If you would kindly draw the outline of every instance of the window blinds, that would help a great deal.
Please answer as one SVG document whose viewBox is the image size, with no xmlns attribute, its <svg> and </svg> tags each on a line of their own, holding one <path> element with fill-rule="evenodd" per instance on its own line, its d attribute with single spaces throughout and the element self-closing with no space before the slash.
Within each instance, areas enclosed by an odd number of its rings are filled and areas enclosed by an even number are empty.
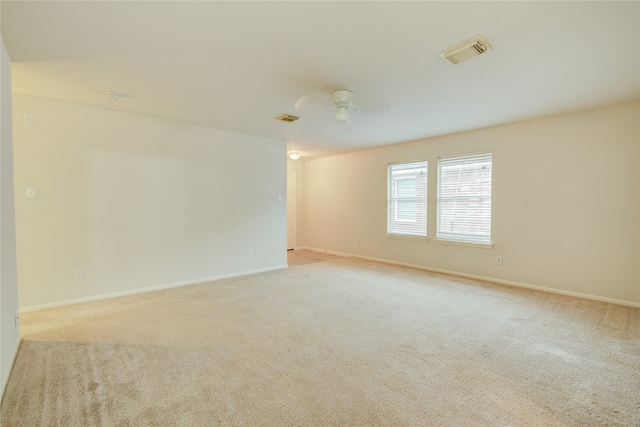
<svg viewBox="0 0 640 427">
<path fill-rule="evenodd" d="M 488 152 L 459 156 L 438 158 L 437 215 L 437 239 L 461 242 L 487 244 L 491 244 L 491 203 L 492 181 L 492 152 Z"/>
<path fill-rule="evenodd" d="M 406 163 L 388 165 L 388 210 L 387 233 L 391 234 L 427 237 L 427 161 Z"/>
</svg>

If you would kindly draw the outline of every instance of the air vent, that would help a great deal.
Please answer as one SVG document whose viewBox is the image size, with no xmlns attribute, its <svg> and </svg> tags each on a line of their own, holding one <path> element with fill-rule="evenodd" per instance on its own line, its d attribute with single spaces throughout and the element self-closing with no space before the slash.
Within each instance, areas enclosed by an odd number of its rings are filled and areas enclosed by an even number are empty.
<svg viewBox="0 0 640 427">
<path fill-rule="evenodd" d="M 477 56 L 481 55 L 492 49 L 490 45 L 481 36 L 440 53 L 439 55 L 450 63 L 455 64 L 471 58 Z"/>
<path fill-rule="evenodd" d="M 275 118 L 277 120 L 290 123 L 295 121 L 299 119 L 299 117 L 293 115 L 287 114 L 283 114 Z"/>
</svg>

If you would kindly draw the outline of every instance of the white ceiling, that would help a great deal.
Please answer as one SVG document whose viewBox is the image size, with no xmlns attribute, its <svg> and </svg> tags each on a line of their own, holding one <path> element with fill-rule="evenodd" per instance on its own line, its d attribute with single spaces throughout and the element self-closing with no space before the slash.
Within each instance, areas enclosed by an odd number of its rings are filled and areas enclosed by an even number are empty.
<svg viewBox="0 0 640 427">
<path fill-rule="evenodd" d="M 310 2 L 191 2 L 115 1 L 109 2 L 1 1 L 1 32 L 13 63 L 13 91 L 105 107 L 284 140 L 290 148 L 309 158 L 485 127 L 498 124 L 638 99 L 640 94 L 640 2 Z M 351 125 L 334 124 L 331 114 L 295 110 L 295 103 L 303 96 L 314 99 L 323 94 L 330 107 L 330 91 L 340 88 L 350 88 L 363 111 L 353 117 Z M 493 47 L 492 51 L 454 66 L 441 59 L 437 53 L 481 34 Z M 300 120 L 289 125 L 273 119 L 283 113 L 300 115 Z M 103 96 L 106 90 L 122 92 L 123 98 L 116 101 Z"/>
</svg>

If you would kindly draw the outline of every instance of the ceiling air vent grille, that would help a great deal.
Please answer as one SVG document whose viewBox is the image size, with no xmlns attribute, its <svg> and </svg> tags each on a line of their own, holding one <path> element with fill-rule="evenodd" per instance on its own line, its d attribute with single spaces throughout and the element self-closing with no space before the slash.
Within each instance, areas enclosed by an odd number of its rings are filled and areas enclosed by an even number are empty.
<svg viewBox="0 0 640 427">
<path fill-rule="evenodd" d="M 283 114 L 279 116 L 274 119 L 284 122 L 290 123 L 295 121 L 299 119 L 299 117 L 293 115 L 287 114 Z"/>
<path fill-rule="evenodd" d="M 473 39 L 440 53 L 439 55 L 450 63 L 455 64 L 471 58 L 477 56 L 481 55 L 492 49 L 488 42 L 481 37 L 477 37 Z"/>
</svg>

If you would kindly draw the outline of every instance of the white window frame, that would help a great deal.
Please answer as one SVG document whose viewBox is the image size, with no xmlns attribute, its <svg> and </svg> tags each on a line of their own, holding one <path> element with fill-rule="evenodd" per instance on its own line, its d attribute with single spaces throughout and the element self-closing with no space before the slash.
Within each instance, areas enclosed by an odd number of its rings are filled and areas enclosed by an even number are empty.
<svg viewBox="0 0 640 427">
<path fill-rule="evenodd" d="M 492 209 L 492 152 L 485 152 L 462 155 L 442 157 L 438 157 L 437 210 L 436 241 L 447 243 L 455 243 L 485 246 L 492 247 L 491 233 Z"/>
</svg>

